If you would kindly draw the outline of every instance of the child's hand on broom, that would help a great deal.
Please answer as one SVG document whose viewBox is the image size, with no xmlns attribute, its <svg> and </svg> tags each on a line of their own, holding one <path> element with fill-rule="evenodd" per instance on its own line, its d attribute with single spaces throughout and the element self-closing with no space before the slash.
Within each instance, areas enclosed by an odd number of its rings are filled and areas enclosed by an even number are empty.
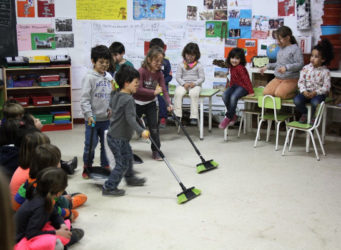
<svg viewBox="0 0 341 250">
<path fill-rule="evenodd" d="M 145 139 L 148 139 L 150 135 L 150 132 L 148 130 L 144 130 L 141 135 L 143 135 L 141 136 Z"/>
</svg>

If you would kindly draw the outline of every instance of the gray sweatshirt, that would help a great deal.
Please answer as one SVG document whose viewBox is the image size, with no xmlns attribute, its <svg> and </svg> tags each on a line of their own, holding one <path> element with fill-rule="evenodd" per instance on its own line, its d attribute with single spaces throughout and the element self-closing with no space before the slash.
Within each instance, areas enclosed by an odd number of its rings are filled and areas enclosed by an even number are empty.
<svg viewBox="0 0 341 250">
<path fill-rule="evenodd" d="M 276 78 L 283 79 L 298 79 L 300 70 L 303 68 L 304 64 L 303 57 L 301 49 L 296 45 L 298 44 L 292 44 L 290 45 L 280 49 L 277 55 L 277 61 L 274 63 L 270 63 L 267 65 L 267 69 L 273 69 L 275 70 L 274 74 Z M 278 73 L 278 69 L 283 66 L 285 66 L 286 70 L 286 72 L 282 73 Z"/>
<path fill-rule="evenodd" d="M 129 94 L 117 91 L 112 91 L 110 101 L 110 106 L 112 113 L 110 120 L 110 125 L 108 133 L 112 138 L 114 138 L 130 140 L 133 134 L 134 129 L 140 135 L 144 129 L 137 123 L 136 118 L 136 110 L 134 98 Z"/>
<path fill-rule="evenodd" d="M 186 83 L 192 82 L 195 83 L 196 86 L 201 86 L 202 84 L 205 80 L 205 75 L 203 67 L 201 63 L 199 61 L 197 64 L 194 68 L 187 70 L 186 70 L 183 62 L 181 62 L 178 66 L 176 73 L 176 79 L 178 83 L 182 86 Z"/>
<path fill-rule="evenodd" d="M 106 72 L 106 74 L 102 75 L 92 69 L 88 71 L 82 81 L 82 90 L 80 102 L 82 111 L 85 119 L 88 120 L 89 117 L 95 117 L 97 121 L 104 121 L 108 120 L 107 113 L 109 105 L 110 95 L 112 88 L 112 83 L 111 85 L 112 78 L 110 74 Z"/>
</svg>

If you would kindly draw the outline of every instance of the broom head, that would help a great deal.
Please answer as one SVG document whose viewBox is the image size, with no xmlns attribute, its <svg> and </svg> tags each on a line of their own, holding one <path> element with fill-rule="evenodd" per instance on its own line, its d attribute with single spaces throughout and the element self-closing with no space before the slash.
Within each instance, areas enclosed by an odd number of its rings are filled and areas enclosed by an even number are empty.
<svg viewBox="0 0 341 250">
<path fill-rule="evenodd" d="M 197 164 L 197 173 L 201 173 L 212 170 L 217 168 L 219 164 L 213 160 L 208 160 L 210 161 L 207 161 Z"/>
<path fill-rule="evenodd" d="M 201 194 L 201 190 L 194 188 L 196 187 L 192 187 L 182 192 L 177 195 L 178 204 L 182 204 L 186 202 L 195 198 Z"/>
</svg>

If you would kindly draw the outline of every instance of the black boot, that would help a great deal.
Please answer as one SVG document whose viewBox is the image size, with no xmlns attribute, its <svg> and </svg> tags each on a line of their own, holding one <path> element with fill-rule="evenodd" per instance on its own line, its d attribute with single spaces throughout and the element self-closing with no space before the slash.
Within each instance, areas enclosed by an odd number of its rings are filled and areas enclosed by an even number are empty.
<svg viewBox="0 0 341 250">
<path fill-rule="evenodd" d="M 68 247 L 76 243 L 82 239 L 84 235 L 84 231 L 82 229 L 76 228 L 71 228 L 71 232 L 72 232 L 71 238 L 69 242 L 66 246 L 67 247 Z"/>
<path fill-rule="evenodd" d="M 146 179 L 144 178 L 139 178 L 135 176 L 130 176 L 132 177 L 125 177 L 125 178 L 127 185 L 132 186 L 143 186 L 146 181 Z"/>
<path fill-rule="evenodd" d="M 69 161 L 65 161 L 61 160 L 61 167 L 66 173 L 71 175 L 74 174 L 76 167 L 77 169 L 77 164 L 78 162 L 77 157 L 74 157 L 73 159 Z"/>
</svg>

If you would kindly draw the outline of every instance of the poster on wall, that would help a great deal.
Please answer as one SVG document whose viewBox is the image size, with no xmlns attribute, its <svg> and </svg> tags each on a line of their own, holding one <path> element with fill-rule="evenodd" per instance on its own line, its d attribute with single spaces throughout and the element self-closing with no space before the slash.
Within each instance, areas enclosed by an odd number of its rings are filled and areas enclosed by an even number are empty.
<svg viewBox="0 0 341 250">
<path fill-rule="evenodd" d="M 252 13 L 251 9 L 243 9 L 236 12 L 236 17 L 233 17 L 229 18 L 229 37 L 234 38 L 251 38 L 251 31 L 252 17 Z"/>
<path fill-rule="evenodd" d="M 17 29 L 17 32 L 18 50 L 21 51 L 31 50 L 32 49 L 31 44 L 32 46 L 31 39 L 31 33 L 45 33 L 52 29 L 51 24 L 17 24 L 16 31 Z"/>
<path fill-rule="evenodd" d="M 252 62 L 251 61 L 254 56 L 257 56 L 257 39 L 239 39 L 238 42 L 238 46 L 239 48 L 243 48 L 245 52 L 246 61 L 248 62 Z"/>
<path fill-rule="evenodd" d="M 54 17 L 55 15 L 55 7 L 54 0 L 38 0 L 37 4 L 38 6 L 38 17 Z"/>
<path fill-rule="evenodd" d="M 97 1 L 89 0 L 76 0 L 77 18 L 79 20 L 127 20 L 127 0 L 95 0 Z"/>
<path fill-rule="evenodd" d="M 212 21 L 207 21 L 206 24 L 206 37 L 220 37 L 221 39 L 229 37 L 228 36 L 228 22 Z"/>
<path fill-rule="evenodd" d="M 62 34 L 64 33 L 57 33 L 59 34 L 55 34 L 55 40 L 56 48 L 73 48 L 74 46 L 74 34 L 72 33 L 68 33 Z"/>
<path fill-rule="evenodd" d="M 17 0 L 17 16 L 20 17 L 35 17 L 35 11 L 34 0 Z"/>
<path fill-rule="evenodd" d="M 53 33 L 31 33 L 31 36 L 32 50 L 47 49 L 55 49 L 56 47 L 55 38 L 55 34 Z"/>
<path fill-rule="evenodd" d="M 278 16 L 295 16 L 295 0 L 278 0 Z"/>
<path fill-rule="evenodd" d="M 311 27 L 311 11 L 310 0 L 297 0 L 297 29 L 301 30 L 304 29 L 310 29 Z"/>
<path fill-rule="evenodd" d="M 197 20 L 197 6 L 187 6 L 187 20 Z"/>
<path fill-rule="evenodd" d="M 134 0 L 133 3 L 133 16 L 134 20 L 164 20 L 165 18 L 165 12 L 166 4 L 165 0 Z"/>
<path fill-rule="evenodd" d="M 252 19 L 252 38 L 257 39 L 266 39 L 268 35 L 269 27 L 269 18 L 265 16 L 255 15 L 254 15 Z"/>
<path fill-rule="evenodd" d="M 72 32 L 72 19 L 70 18 L 56 18 L 55 21 L 55 31 L 58 32 Z"/>
</svg>

